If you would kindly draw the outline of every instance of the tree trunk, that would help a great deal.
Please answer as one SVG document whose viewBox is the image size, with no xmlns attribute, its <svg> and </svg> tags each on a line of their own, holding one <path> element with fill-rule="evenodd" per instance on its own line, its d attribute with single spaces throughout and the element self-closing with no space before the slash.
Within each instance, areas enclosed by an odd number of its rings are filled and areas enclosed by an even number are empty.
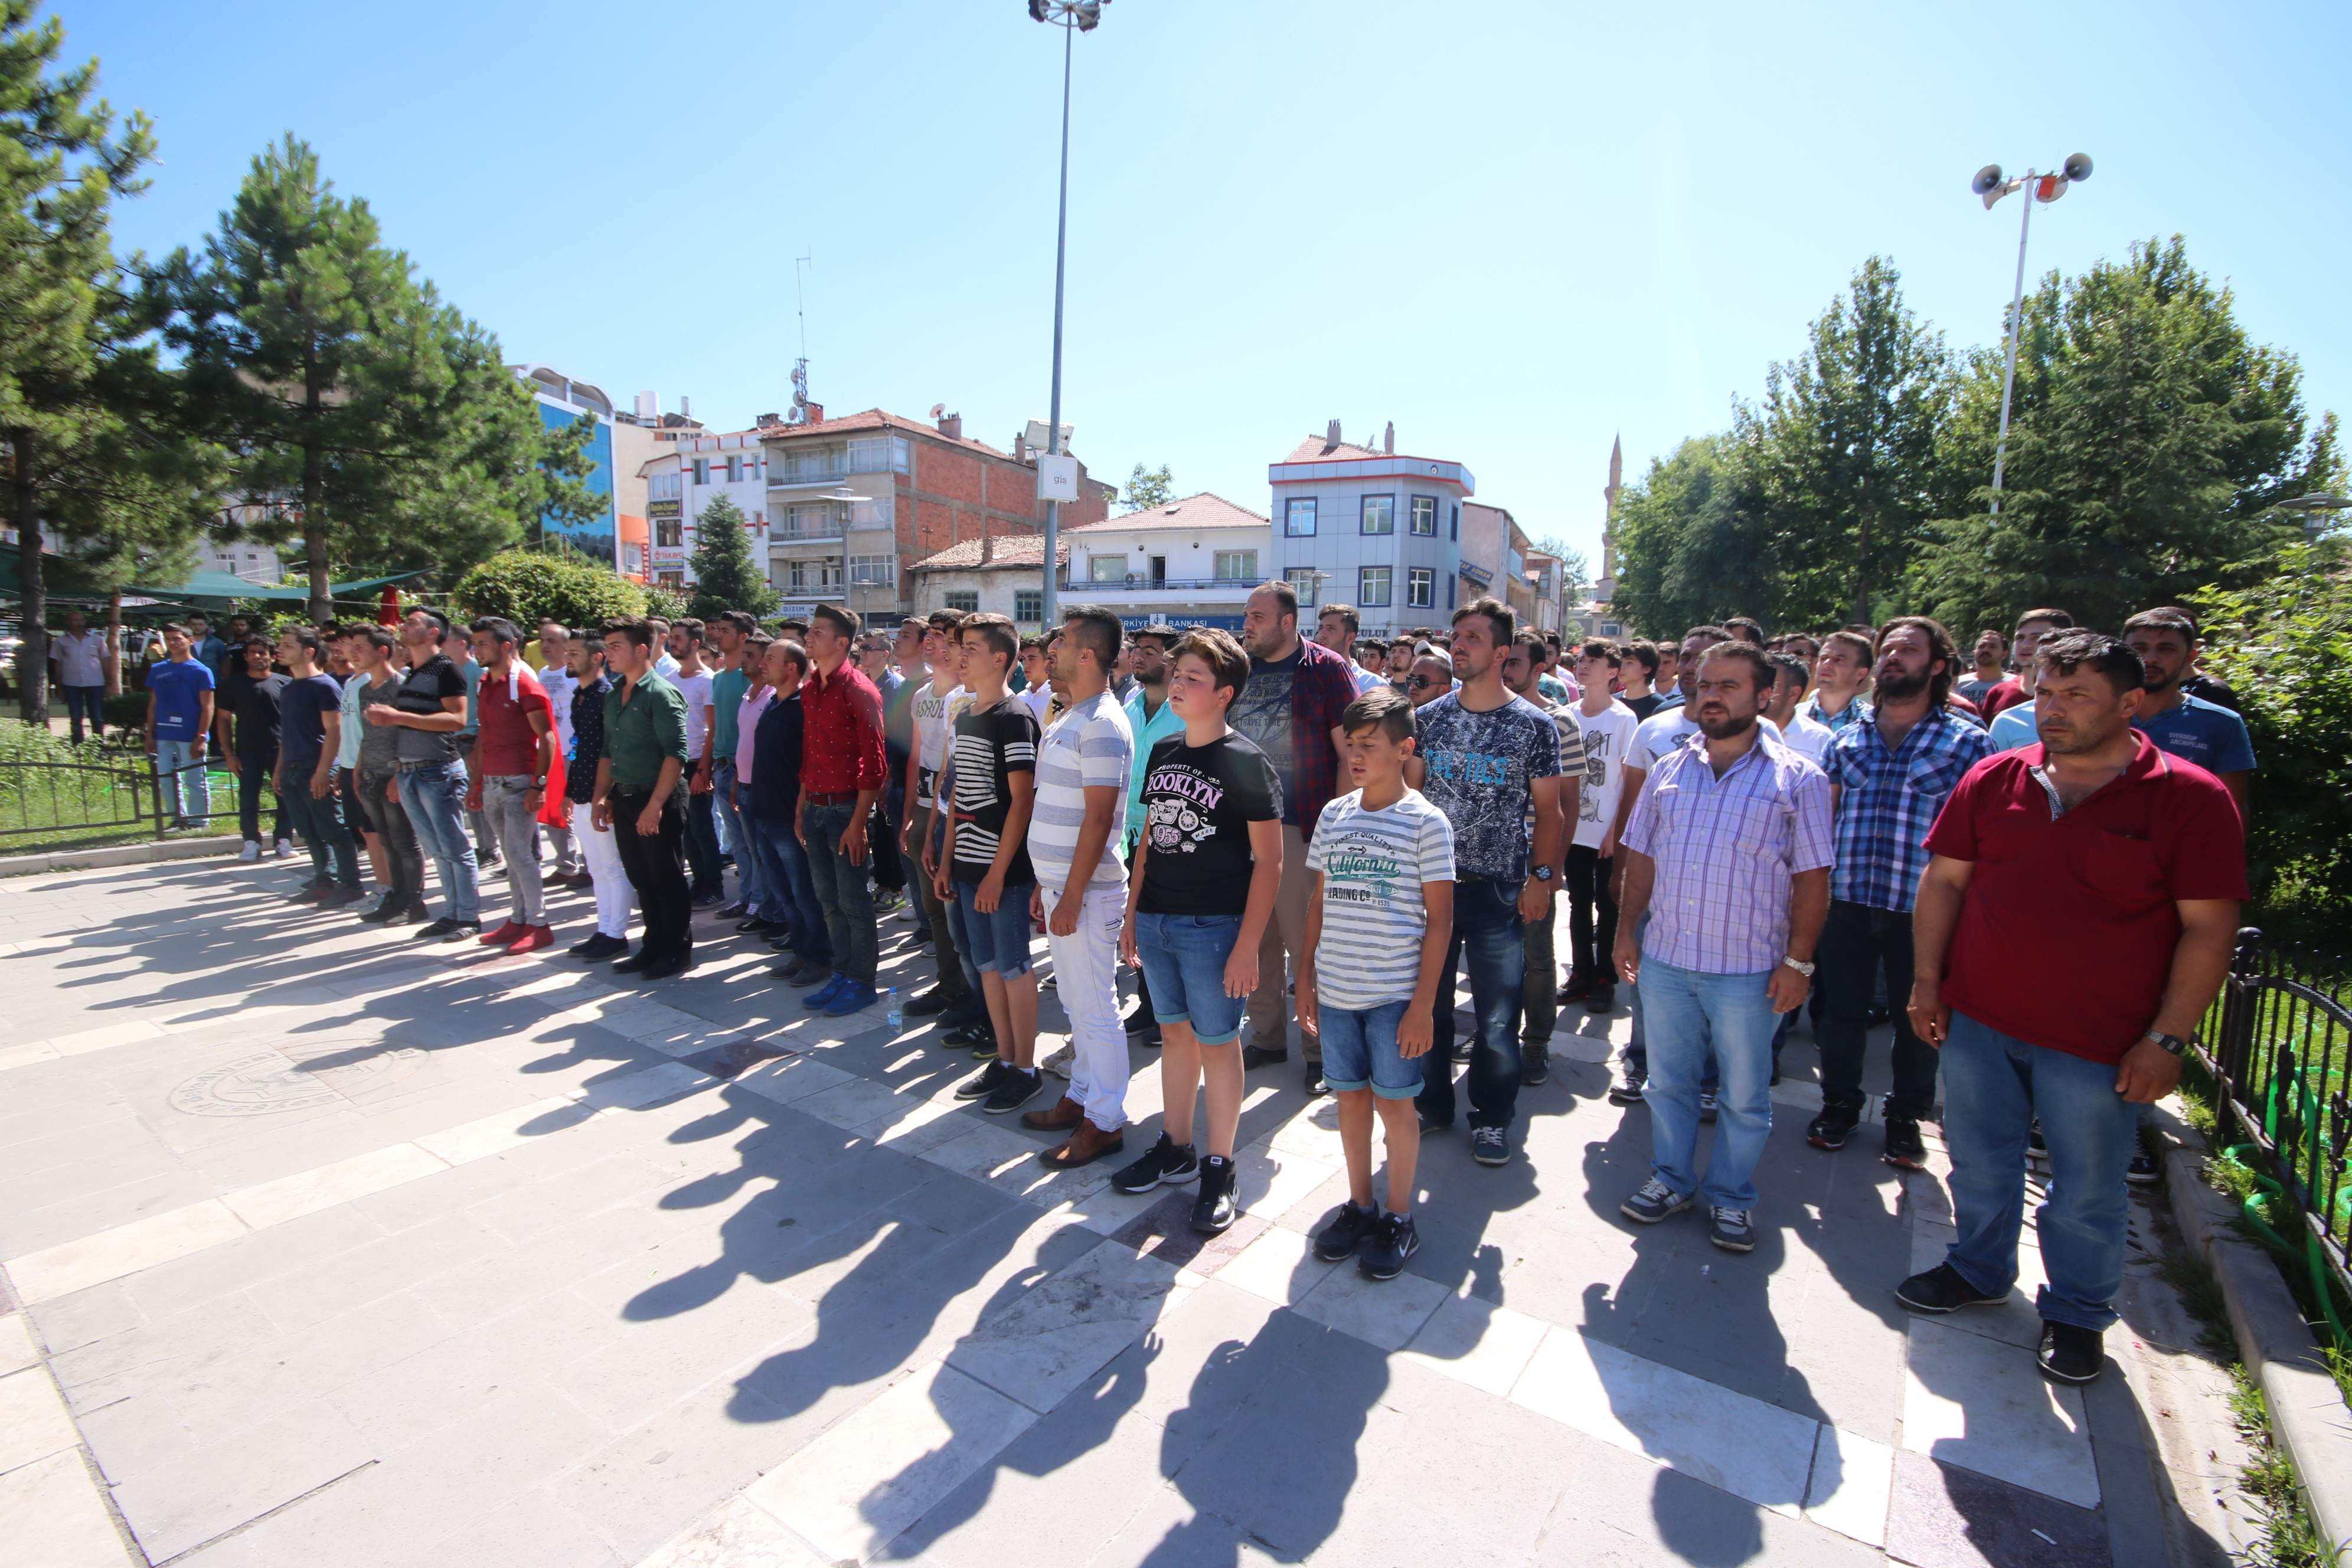
<svg viewBox="0 0 2352 1568">
<path fill-rule="evenodd" d="M 121 695 L 121 655 L 122 647 L 122 589 L 117 585 L 110 594 L 107 625 L 106 652 L 101 658 L 106 679 L 106 692 L 110 698 Z"/>
<path fill-rule="evenodd" d="M 46 626 L 47 598 L 35 480 L 36 442 L 26 431 L 17 430 L 7 433 L 13 458 L 10 505 L 11 517 L 18 533 L 22 636 L 19 655 L 20 715 L 26 724 L 47 729 L 48 640 Z"/>
<path fill-rule="evenodd" d="M 310 594 L 307 609 L 313 625 L 324 625 L 332 619 L 325 520 L 320 504 L 323 477 L 317 424 L 323 405 L 314 369 L 305 367 L 305 438 L 302 485 L 303 531 Z"/>
</svg>

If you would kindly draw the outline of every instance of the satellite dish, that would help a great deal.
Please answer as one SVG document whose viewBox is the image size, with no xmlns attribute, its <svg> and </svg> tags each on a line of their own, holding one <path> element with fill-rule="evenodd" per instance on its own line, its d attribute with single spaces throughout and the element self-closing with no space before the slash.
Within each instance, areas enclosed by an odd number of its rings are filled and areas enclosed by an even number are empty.
<svg viewBox="0 0 2352 1568">
<path fill-rule="evenodd" d="M 1987 195 L 2002 184 L 2003 177 L 2001 168 L 1997 164 L 1988 164 L 1978 172 L 1971 183 L 1972 193 L 1981 196 Z"/>
<path fill-rule="evenodd" d="M 2068 157 L 2062 167 L 2068 181 L 2077 183 L 2087 180 L 2093 172 L 2093 161 L 2086 155 L 2078 153 Z"/>
</svg>

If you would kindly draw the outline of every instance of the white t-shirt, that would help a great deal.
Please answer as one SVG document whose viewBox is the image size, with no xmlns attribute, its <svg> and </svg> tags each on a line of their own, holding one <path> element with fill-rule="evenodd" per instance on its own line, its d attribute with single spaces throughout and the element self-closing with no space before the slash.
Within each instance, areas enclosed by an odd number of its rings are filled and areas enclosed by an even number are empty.
<svg viewBox="0 0 2352 1568">
<path fill-rule="evenodd" d="M 919 773 L 919 806 L 929 807 L 934 804 L 937 775 L 944 765 L 954 717 L 970 701 L 970 691 L 959 685 L 943 693 L 928 680 L 914 697 L 910 710 Z"/>
<path fill-rule="evenodd" d="M 1117 843 L 1125 816 L 1123 797 L 1129 779 L 1134 742 L 1123 708 L 1108 689 L 1067 710 L 1043 736 L 1036 753 L 1034 806 L 1025 842 L 1040 886 L 1058 895 L 1067 881 L 1085 816 L 1087 787 L 1116 788 L 1123 798 L 1112 809 L 1109 833 L 1087 889 L 1126 890 L 1126 868 Z"/>
<path fill-rule="evenodd" d="M 1641 721 L 1631 708 L 1614 700 L 1598 714 L 1587 714 L 1580 704 L 1571 708 L 1583 737 L 1583 764 L 1578 814 L 1572 843 L 1597 850 L 1614 819 L 1622 788 L 1624 765 Z"/>
<path fill-rule="evenodd" d="M 1791 748 L 1819 766 L 1823 766 L 1826 752 L 1836 738 L 1836 732 L 1799 710 L 1792 713 L 1790 722 L 1783 728 L 1782 737 Z"/>
<path fill-rule="evenodd" d="M 536 673 L 552 708 L 553 724 L 559 742 L 559 753 L 568 760 L 572 745 L 572 702 L 579 682 L 561 662 L 549 665 Z"/>
<path fill-rule="evenodd" d="M 712 698 L 713 675 L 707 668 L 692 675 L 676 675 L 670 679 L 686 703 L 685 729 L 687 756 L 686 768 L 689 773 L 698 765 L 709 728 Z"/>
<path fill-rule="evenodd" d="M 1648 773 L 1655 768 L 1657 759 L 1700 728 L 1685 706 L 1660 710 L 1640 724 L 1625 760 L 1625 765 Z M 1771 721 L 1759 717 L 1759 726 L 1777 736 L 1781 731 Z"/>
<path fill-rule="evenodd" d="M 92 629 L 79 636 L 61 631 L 51 635 L 51 658 L 59 666 L 59 679 L 63 685 L 83 688 L 104 685 L 104 674 L 101 658 L 105 647 L 104 636 Z"/>
<path fill-rule="evenodd" d="M 1444 815 L 1419 792 L 1407 787 L 1401 798 L 1384 810 L 1365 810 L 1360 789 L 1334 799 L 1322 810 L 1308 844 L 1306 868 L 1322 875 L 1322 931 L 1315 960 L 1318 998 L 1322 1005 L 1357 1012 L 1412 998 L 1418 977 L 1421 947 L 1427 923 L 1423 883 L 1456 880 L 1452 827 Z"/>
<path fill-rule="evenodd" d="M 1053 696 L 1050 685 L 1033 685 L 1018 695 L 1042 728 L 1046 724 Z"/>
</svg>

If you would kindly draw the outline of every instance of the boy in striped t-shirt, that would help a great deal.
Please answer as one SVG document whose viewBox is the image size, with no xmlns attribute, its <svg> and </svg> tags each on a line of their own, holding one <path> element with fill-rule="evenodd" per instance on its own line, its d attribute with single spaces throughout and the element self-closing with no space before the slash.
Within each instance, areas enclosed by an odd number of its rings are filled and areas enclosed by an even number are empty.
<svg viewBox="0 0 2352 1568">
<path fill-rule="evenodd" d="M 1431 1049 L 1436 994 L 1451 934 L 1454 862 L 1452 827 L 1441 813 L 1404 781 L 1404 766 L 1415 745 L 1415 719 L 1409 699 L 1383 686 L 1356 699 L 1342 713 L 1343 755 L 1353 791 L 1325 806 L 1307 848 L 1307 868 L 1316 879 L 1295 998 L 1301 1032 L 1322 1037 L 1324 1078 L 1339 1101 L 1339 1126 L 1349 1180 L 1349 1199 L 1317 1236 L 1316 1250 L 1328 1262 L 1360 1254 L 1360 1271 L 1372 1279 L 1394 1279 L 1419 1245 L 1411 1211 L 1419 1136 L 1415 1098 L 1424 1077 L 1420 1058 Z M 1370 1138 L 1376 1113 L 1384 1129 L 1388 1160 L 1388 1203 L 1384 1210 L 1374 1205 Z"/>
</svg>

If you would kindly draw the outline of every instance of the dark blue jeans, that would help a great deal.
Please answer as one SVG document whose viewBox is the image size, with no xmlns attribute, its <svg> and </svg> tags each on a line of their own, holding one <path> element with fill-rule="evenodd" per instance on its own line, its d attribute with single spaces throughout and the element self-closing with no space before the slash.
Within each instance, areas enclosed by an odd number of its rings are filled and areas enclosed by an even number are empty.
<svg viewBox="0 0 2352 1568">
<path fill-rule="evenodd" d="M 1843 900 L 1832 901 L 1818 946 L 1818 983 L 1824 1006 L 1816 1025 L 1825 1105 L 1861 1110 L 1865 1103 L 1863 1079 L 1869 1010 L 1882 981 L 1891 1005 L 1893 1084 L 1885 1104 L 1886 1115 L 1921 1121 L 1934 1114 L 1939 1052 L 1918 1039 L 1910 1026 L 1906 1005 L 1914 971 L 1911 914 L 1875 909 Z"/>
<path fill-rule="evenodd" d="M 291 758 L 285 763 L 283 804 L 290 824 L 309 849 L 316 878 L 329 878 L 331 858 L 332 880 L 354 890 L 360 886 L 356 847 L 350 827 L 345 822 L 341 794 L 331 788 L 324 797 L 312 797 L 310 782 L 311 763 Z"/>
<path fill-rule="evenodd" d="M 831 966 L 833 953 L 823 910 L 818 904 L 804 848 L 796 837 L 792 821 L 767 819 L 746 813 L 740 816 L 749 844 L 739 852 L 739 860 L 757 854 L 761 900 L 755 909 L 762 918 L 786 925 L 789 951 L 808 963 Z"/>
<path fill-rule="evenodd" d="M 872 858 L 870 837 L 864 863 L 852 863 L 837 847 L 856 812 L 855 803 L 826 805 L 809 805 L 804 813 L 809 872 L 830 933 L 835 968 L 851 980 L 871 989 L 877 976 L 878 932 L 869 875 Z"/>
<path fill-rule="evenodd" d="M 1455 1113 L 1452 1050 L 1455 1034 L 1454 1011 L 1455 976 L 1467 964 L 1477 1035 L 1467 1075 L 1471 1127 L 1507 1127 L 1514 1119 L 1520 1071 L 1517 1033 L 1521 1013 L 1524 975 L 1523 926 L 1516 906 L 1522 883 L 1466 877 L 1455 884 L 1452 938 L 1437 995 L 1432 1048 L 1423 1058 L 1423 1087 L 1415 1100 L 1422 1112 L 1435 1121 L 1452 1122 Z"/>
</svg>

